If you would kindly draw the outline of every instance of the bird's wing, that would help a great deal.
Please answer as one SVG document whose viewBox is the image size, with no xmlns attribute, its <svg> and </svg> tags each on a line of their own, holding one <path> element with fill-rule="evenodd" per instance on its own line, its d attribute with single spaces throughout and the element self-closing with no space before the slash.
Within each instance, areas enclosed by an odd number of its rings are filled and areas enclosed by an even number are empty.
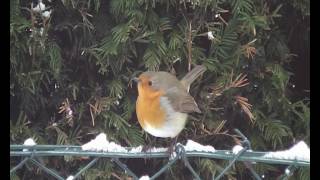
<svg viewBox="0 0 320 180">
<path fill-rule="evenodd" d="M 203 65 L 197 65 L 180 80 L 181 84 L 185 87 L 185 90 L 186 88 L 188 92 L 190 87 L 190 86 L 195 79 L 196 79 L 202 74 L 206 71 L 206 67 Z"/>
<path fill-rule="evenodd" d="M 186 113 L 196 112 L 201 113 L 200 109 L 199 109 L 197 104 L 194 99 L 189 93 L 184 90 L 180 90 L 179 92 L 178 88 L 174 87 L 172 88 L 170 88 L 165 94 L 168 99 L 174 110 L 179 112 Z"/>
</svg>

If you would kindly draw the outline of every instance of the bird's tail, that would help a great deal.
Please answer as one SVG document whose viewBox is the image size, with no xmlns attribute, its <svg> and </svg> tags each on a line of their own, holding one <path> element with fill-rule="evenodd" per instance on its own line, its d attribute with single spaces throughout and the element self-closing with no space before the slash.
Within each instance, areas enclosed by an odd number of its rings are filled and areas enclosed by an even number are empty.
<svg viewBox="0 0 320 180">
<path fill-rule="evenodd" d="M 198 65 L 196 66 L 181 79 L 180 81 L 187 90 L 189 91 L 190 86 L 194 80 L 198 78 L 200 75 L 206 71 L 206 67 L 203 65 Z"/>
</svg>

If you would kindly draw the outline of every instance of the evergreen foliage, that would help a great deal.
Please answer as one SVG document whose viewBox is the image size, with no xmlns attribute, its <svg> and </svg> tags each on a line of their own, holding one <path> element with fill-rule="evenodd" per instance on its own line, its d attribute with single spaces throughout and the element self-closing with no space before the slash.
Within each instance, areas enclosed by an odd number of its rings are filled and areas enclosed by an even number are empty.
<svg viewBox="0 0 320 180">
<path fill-rule="evenodd" d="M 87 142 L 100 132 L 105 132 L 109 139 L 125 146 L 135 146 L 149 143 L 153 138 L 141 129 L 135 116 L 135 100 L 138 92 L 131 80 L 145 70 L 160 70 L 174 73 L 180 78 L 195 64 L 204 64 L 209 70 L 191 86 L 191 92 L 203 113 L 190 115 L 186 129 L 179 135 L 179 141 L 183 142 L 187 139 L 192 139 L 200 143 L 213 145 L 216 149 L 231 149 L 239 140 L 231 129 L 238 128 L 251 140 L 253 149 L 263 151 L 286 149 L 301 139 L 309 143 L 310 135 L 309 125 L 310 121 L 309 98 L 296 95 L 292 89 L 292 63 L 295 59 L 288 44 L 289 33 L 284 29 L 286 10 L 290 7 L 303 19 L 310 17 L 308 0 L 300 1 L 220 0 L 67 0 L 42 1 L 51 12 L 50 18 L 32 10 L 31 1 L 21 0 L 10 0 L 10 143 L 20 144 L 29 137 L 35 138 L 38 144 L 67 144 L 80 145 Z M 83 175 L 83 179 L 94 179 L 127 178 L 125 174 L 108 161 L 101 161 Z M 195 158 L 192 165 L 205 180 L 222 171 L 227 162 Z M 44 160 L 48 165 L 63 171 L 65 176 L 84 165 L 83 160 L 75 158 L 71 159 L 66 157 L 66 161 Z M 128 160 L 127 164 L 136 164 L 131 168 L 140 174 L 152 172 L 160 167 L 164 162 L 157 160 L 132 162 Z M 256 164 L 255 168 L 269 178 L 274 179 L 282 173 L 285 167 Z M 227 173 L 228 179 L 247 179 L 251 176 L 242 164 L 238 164 Z M 182 170 L 183 166 L 175 166 L 162 177 L 169 179 L 187 179 L 190 175 Z M 15 179 L 27 179 L 47 176 L 42 171 L 26 171 L 10 178 Z M 300 168 L 291 179 L 309 179 L 309 168 Z M 159 140 L 157 146 L 167 145 L 168 140 Z M 207 38 L 210 31 L 213 37 Z M 33 8 L 38 3 L 34 1 Z"/>
</svg>

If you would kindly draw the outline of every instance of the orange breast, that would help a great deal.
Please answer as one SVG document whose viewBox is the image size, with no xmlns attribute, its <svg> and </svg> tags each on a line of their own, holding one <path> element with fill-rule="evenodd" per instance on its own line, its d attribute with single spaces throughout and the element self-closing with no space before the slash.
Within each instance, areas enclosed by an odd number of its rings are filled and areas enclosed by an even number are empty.
<svg viewBox="0 0 320 180">
<path fill-rule="evenodd" d="M 166 114 L 163 108 L 161 107 L 160 102 L 160 94 L 159 96 L 153 97 L 152 98 L 148 97 L 139 96 L 136 103 L 136 111 L 138 120 L 143 129 L 144 128 L 146 123 L 155 128 L 160 127 L 162 126 L 165 121 L 166 115 Z"/>
</svg>

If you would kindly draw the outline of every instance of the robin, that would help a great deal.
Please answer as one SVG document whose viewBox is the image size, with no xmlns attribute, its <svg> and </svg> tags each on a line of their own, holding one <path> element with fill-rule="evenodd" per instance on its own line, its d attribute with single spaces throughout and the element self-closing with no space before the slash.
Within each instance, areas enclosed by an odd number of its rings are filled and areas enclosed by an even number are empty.
<svg viewBox="0 0 320 180">
<path fill-rule="evenodd" d="M 202 113 L 194 99 L 189 93 L 189 89 L 192 82 L 203 73 L 207 69 L 202 65 L 197 65 L 179 81 L 175 76 L 167 72 L 160 71 L 158 72 L 148 71 L 143 73 L 138 77 L 133 80 L 137 82 L 138 92 L 138 97 L 136 103 L 136 112 L 139 123 L 144 130 L 155 137 L 168 138 L 166 137 L 175 138 L 180 133 L 185 126 L 188 113 L 195 112 Z"/>
</svg>

